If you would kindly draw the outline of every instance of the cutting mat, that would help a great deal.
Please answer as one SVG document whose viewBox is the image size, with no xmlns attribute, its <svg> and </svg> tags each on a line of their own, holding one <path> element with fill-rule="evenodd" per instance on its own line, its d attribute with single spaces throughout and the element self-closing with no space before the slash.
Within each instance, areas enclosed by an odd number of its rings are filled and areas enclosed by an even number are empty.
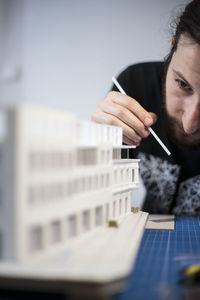
<svg viewBox="0 0 200 300">
<path fill-rule="evenodd" d="M 125 291 L 115 297 L 115 299 L 121 300 L 130 299 L 146 299 L 150 300 L 157 299 L 168 300 L 183 299 L 183 295 L 189 289 L 180 284 L 180 270 L 192 264 L 200 263 L 200 218 L 184 217 L 176 217 L 175 231 L 157 230 L 145 230 L 145 231 L 136 261 L 135 267 L 129 277 Z"/>
</svg>

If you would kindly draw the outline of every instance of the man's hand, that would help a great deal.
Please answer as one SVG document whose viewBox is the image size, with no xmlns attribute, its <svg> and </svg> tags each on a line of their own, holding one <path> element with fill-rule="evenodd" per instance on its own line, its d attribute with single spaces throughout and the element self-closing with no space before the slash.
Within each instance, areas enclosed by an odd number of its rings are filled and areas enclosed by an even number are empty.
<svg viewBox="0 0 200 300">
<path fill-rule="evenodd" d="M 157 119 L 156 115 L 152 112 L 148 112 L 134 99 L 128 96 L 115 91 L 111 91 L 104 100 L 100 100 L 98 104 L 97 109 L 93 112 L 91 117 L 92 121 L 102 124 L 106 124 L 111 125 L 118 126 L 122 127 L 123 131 L 123 142 L 126 144 L 139 146 L 141 142 L 142 138 L 148 137 L 150 133 L 147 127 L 148 127 L 155 123 Z"/>
</svg>

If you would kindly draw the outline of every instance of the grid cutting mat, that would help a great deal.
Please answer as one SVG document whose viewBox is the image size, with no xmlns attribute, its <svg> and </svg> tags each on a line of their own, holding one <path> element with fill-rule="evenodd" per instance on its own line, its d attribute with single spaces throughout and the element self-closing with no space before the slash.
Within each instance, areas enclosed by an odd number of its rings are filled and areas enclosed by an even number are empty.
<svg viewBox="0 0 200 300">
<path fill-rule="evenodd" d="M 200 218 L 186 217 L 176 217 L 175 231 L 157 230 L 145 230 L 134 268 L 127 281 L 127 284 L 123 292 L 117 295 L 114 299 L 122 300 L 137 299 L 135 300 L 144 299 L 152 300 L 155 299 L 168 300 L 183 299 L 184 295 L 188 288 L 184 286 L 180 282 L 181 277 L 180 272 L 183 268 L 193 264 L 200 263 Z"/>
</svg>

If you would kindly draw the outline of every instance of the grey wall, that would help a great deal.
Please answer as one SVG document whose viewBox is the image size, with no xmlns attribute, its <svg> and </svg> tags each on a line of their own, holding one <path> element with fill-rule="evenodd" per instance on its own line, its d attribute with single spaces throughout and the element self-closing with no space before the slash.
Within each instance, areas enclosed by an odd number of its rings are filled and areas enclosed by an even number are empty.
<svg viewBox="0 0 200 300">
<path fill-rule="evenodd" d="M 0 102 L 35 102 L 69 110 L 74 112 L 82 119 L 89 119 L 91 113 L 94 109 L 98 100 L 104 97 L 111 85 L 111 76 L 117 74 L 128 65 L 139 61 L 160 60 L 168 53 L 170 42 L 170 23 L 173 18 L 184 6 L 187 1 L 180 0 L 63 0 L 0 0 Z"/>
</svg>

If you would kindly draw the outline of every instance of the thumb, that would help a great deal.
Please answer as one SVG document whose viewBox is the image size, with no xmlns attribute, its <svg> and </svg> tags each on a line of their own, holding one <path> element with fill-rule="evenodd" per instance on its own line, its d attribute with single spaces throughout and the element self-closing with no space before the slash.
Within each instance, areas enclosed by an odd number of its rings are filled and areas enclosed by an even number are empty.
<svg viewBox="0 0 200 300">
<path fill-rule="evenodd" d="M 157 121 L 157 115 L 155 113 L 151 112 L 148 113 L 151 115 L 151 116 L 153 120 L 152 125 Z"/>
</svg>

